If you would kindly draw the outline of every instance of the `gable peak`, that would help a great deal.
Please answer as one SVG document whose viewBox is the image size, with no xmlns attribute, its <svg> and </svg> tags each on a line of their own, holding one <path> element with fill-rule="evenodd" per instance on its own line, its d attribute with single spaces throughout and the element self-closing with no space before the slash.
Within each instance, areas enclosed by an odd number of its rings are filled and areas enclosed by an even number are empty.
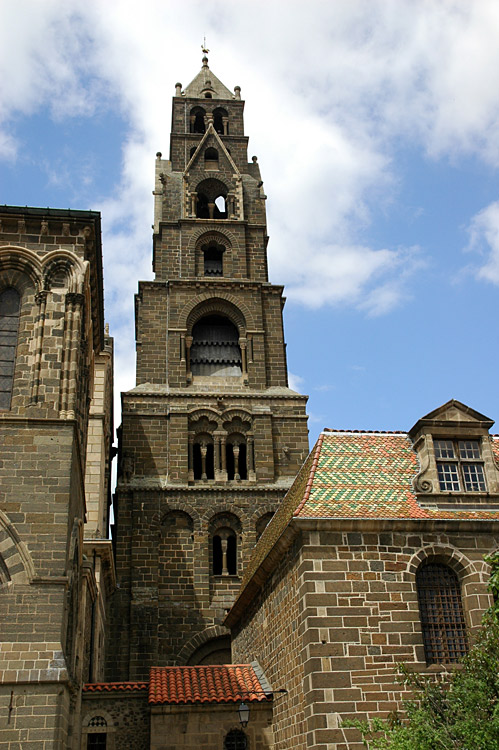
<svg viewBox="0 0 499 750">
<path fill-rule="evenodd" d="M 233 99 L 240 99 L 240 86 L 234 87 L 234 95 L 229 90 L 211 70 L 208 63 L 207 50 L 203 49 L 202 67 L 199 72 L 182 93 L 180 84 L 176 84 L 176 94 L 187 98 L 228 100 Z"/>
</svg>

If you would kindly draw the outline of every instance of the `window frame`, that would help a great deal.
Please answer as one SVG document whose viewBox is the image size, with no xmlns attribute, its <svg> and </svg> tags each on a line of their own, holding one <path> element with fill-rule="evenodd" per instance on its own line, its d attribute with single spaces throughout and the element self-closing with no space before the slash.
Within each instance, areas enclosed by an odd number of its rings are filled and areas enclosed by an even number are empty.
<svg viewBox="0 0 499 750">
<path fill-rule="evenodd" d="M 460 663 L 468 651 L 469 646 L 465 613 L 460 579 L 456 571 L 445 562 L 428 557 L 419 566 L 416 572 L 416 589 L 425 660 L 428 667 L 434 664 L 453 664 Z"/>
<path fill-rule="evenodd" d="M 488 491 L 487 485 L 485 464 L 480 438 L 453 437 L 455 438 L 439 437 L 434 439 L 433 444 L 439 488 L 441 492 L 463 493 L 484 493 Z M 463 451 L 474 451 L 476 445 L 476 453 L 472 455 L 463 455 Z M 475 471 L 474 479 L 466 473 L 472 469 Z"/>
</svg>

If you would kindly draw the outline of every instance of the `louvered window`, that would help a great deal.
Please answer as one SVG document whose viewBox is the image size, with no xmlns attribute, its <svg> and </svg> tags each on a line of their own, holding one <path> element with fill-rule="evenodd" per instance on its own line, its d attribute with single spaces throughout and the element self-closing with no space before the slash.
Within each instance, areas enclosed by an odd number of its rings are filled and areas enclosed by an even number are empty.
<svg viewBox="0 0 499 750">
<path fill-rule="evenodd" d="M 453 663 L 461 661 L 467 650 L 467 642 L 465 624 L 459 582 L 456 575 L 447 565 L 430 562 L 421 565 L 416 574 L 417 588 L 425 655 L 427 664 L 440 663 Z"/>
<path fill-rule="evenodd" d="M 220 316 L 208 316 L 197 323 L 193 329 L 193 339 L 190 358 L 192 375 L 223 376 L 240 376 L 242 372 L 241 361 L 241 351 L 239 345 L 239 335 L 236 327 L 227 319 Z"/>
<path fill-rule="evenodd" d="M 10 409 L 15 364 L 20 312 L 20 295 L 15 289 L 9 288 L 0 293 L 0 409 Z"/>
</svg>

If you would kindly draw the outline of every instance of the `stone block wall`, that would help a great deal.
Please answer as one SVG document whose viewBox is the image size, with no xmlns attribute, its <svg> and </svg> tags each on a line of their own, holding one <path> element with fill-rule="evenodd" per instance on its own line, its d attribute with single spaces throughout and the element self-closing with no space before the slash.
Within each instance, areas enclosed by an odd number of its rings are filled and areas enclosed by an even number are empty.
<svg viewBox="0 0 499 750">
<path fill-rule="evenodd" d="M 293 746 L 327 750 L 360 750 L 363 746 L 356 731 L 341 728 L 345 718 L 379 715 L 384 716 L 399 708 L 404 692 L 396 680 L 396 665 L 402 661 L 417 671 L 433 674 L 439 666 L 426 666 L 422 637 L 415 574 L 423 559 L 429 558 L 448 565 L 456 572 L 460 583 L 469 641 L 491 601 L 487 590 L 488 568 L 482 557 L 497 547 L 499 536 L 491 527 L 445 522 L 428 524 L 413 522 L 409 525 L 385 523 L 382 531 L 376 522 L 349 522 L 350 531 L 323 521 L 301 522 L 303 536 L 299 546 L 299 563 L 288 554 L 269 579 L 247 615 L 234 632 L 233 646 L 237 660 L 258 659 L 274 690 L 282 680 L 286 686 L 294 669 L 301 673 L 302 687 L 296 690 L 304 707 L 302 733 Z M 278 645 L 293 627 L 298 643 L 283 650 L 283 657 L 277 659 L 269 647 L 273 637 Z M 285 726 L 279 726 L 280 703 L 276 700 L 274 725 L 276 749 L 289 747 Z M 283 591 L 292 589 L 300 599 L 298 611 L 280 603 Z M 260 637 L 267 621 L 267 638 Z"/>
<path fill-rule="evenodd" d="M 147 679 L 149 667 L 156 665 L 182 665 L 188 663 L 194 651 L 210 639 L 229 635 L 222 623 L 239 587 L 244 568 L 256 540 L 258 521 L 274 510 L 285 490 L 275 488 L 264 492 L 255 487 L 252 491 L 242 492 L 231 488 L 214 493 L 210 490 L 173 488 L 162 490 L 141 490 L 122 484 L 118 489 L 116 503 L 119 533 L 117 541 L 116 558 L 118 588 L 112 599 L 111 630 L 119 629 L 121 636 L 108 644 L 107 680 Z M 214 519 L 228 512 L 237 537 L 238 557 L 238 575 L 213 575 L 211 558 L 212 536 L 217 527 Z"/>
<path fill-rule="evenodd" d="M 89 731 L 92 731 L 92 719 L 96 730 L 106 734 L 106 750 L 150 750 L 150 712 L 148 701 L 147 689 L 144 685 L 143 690 L 117 690 L 110 692 L 92 692 L 84 691 L 81 710 L 82 722 L 81 744 L 76 750 L 86 750 Z"/>
<path fill-rule="evenodd" d="M 201 747 L 205 750 L 221 750 L 224 746 L 224 740 L 230 730 L 235 729 L 241 731 L 237 710 L 239 704 L 229 703 L 230 704 L 180 705 L 152 706 L 151 711 L 151 750 L 197 750 Z M 270 704 L 251 702 L 250 707 L 250 720 L 247 727 L 243 730 L 247 737 L 249 750 L 274 750 L 271 724 L 272 710 Z"/>
<path fill-rule="evenodd" d="M 237 627 L 232 630 L 233 663 L 244 663 L 257 660 L 273 690 L 285 689 L 288 693 L 274 694 L 273 716 L 274 750 L 304 750 L 308 748 L 305 729 L 307 710 L 303 688 L 304 672 L 302 661 L 306 638 L 304 630 L 301 580 L 303 566 L 300 545 L 298 541 L 282 553 L 272 575 L 257 596 L 251 601 L 241 627 Z"/>
</svg>

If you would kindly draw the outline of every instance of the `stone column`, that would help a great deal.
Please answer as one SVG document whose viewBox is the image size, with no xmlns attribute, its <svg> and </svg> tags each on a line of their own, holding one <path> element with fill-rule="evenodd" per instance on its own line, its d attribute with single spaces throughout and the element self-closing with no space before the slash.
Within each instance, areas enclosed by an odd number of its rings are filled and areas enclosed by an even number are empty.
<svg viewBox="0 0 499 750">
<path fill-rule="evenodd" d="M 220 477 L 221 481 L 227 481 L 226 457 L 226 435 L 221 435 L 220 438 L 221 462 L 221 475 Z"/>
<path fill-rule="evenodd" d="M 42 355 L 44 331 L 45 324 L 47 292 L 45 289 L 36 294 L 35 299 L 39 307 L 36 332 L 35 337 L 35 358 L 32 377 L 30 403 L 37 403 L 40 380 L 41 363 Z"/>
<path fill-rule="evenodd" d="M 206 465 L 207 448 L 207 444 L 204 442 L 200 444 L 201 460 L 202 465 L 201 470 L 202 468 L 201 479 L 203 480 L 207 480 Z"/>
<path fill-rule="evenodd" d="M 188 481 L 193 483 L 194 479 L 194 468 L 193 464 L 194 462 L 193 457 L 194 437 L 194 433 L 189 433 L 188 436 Z"/>
<path fill-rule="evenodd" d="M 215 480 L 221 479 L 220 478 L 221 471 L 220 466 L 220 461 L 221 455 L 220 451 L 221 447 L 221 436 L 215 433 L 214 436 L 214 474 Z"/>
<path fill-rule="evenodd" d="M 197 191 L 191 191 L 190 196 L 191 205 L 190 210 L 190 214 L 191 218 L 196 218 L 197 200 Z"/>
<path fill-rule="evenodd" d="M 234 480 L 238 481 L 240 480 L 239 467 L 239 456 L 240 448 L 238 444 L 233 444 L 234 466 Z"/>
<path fill-rule="evenodd" d="M 248 480 L 255 481 L 256 479 L 256 474 L 254 466 L 254 439 L 253 435 L 247 435 L 247 470 Z"/>
<path fill-rule="evenodd" d="M 186 377 L 188 382 L 192 382 L 192 377 L 190 357 L 190 352 L 193 339 L 191 336 L 185 336 L 186 356 Z"/>
<path fill-rule="evenodd" d="M 222 575 L 228 575 L 227 556 L 227 551 L 228 541 L 225 535 L 221 537 L 222 559 Z"/>
</svg>

